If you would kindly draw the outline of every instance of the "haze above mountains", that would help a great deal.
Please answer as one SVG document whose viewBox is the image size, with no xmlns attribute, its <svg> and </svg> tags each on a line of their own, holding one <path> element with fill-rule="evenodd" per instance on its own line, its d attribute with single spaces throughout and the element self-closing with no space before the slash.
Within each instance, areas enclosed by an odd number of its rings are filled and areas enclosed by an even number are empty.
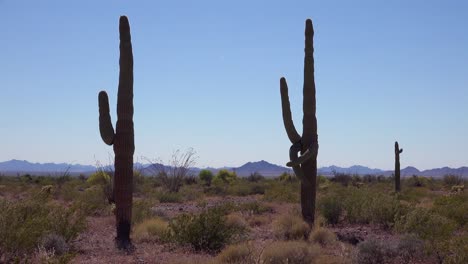
<svg viewBox="0 0 468 264">
<path fill-rule="evenodd" d="M 87 175 L 97 171 L 97 166 L 62 163 L 33 163 L 23 160 L 14 160 L 0 162 L 0 173 L 7 175 L 13 175 L 29 173 L 32 174 L 53 175 L 60 175 L 66 172 L 72 175 L 84 174 Z M 208 169 L 215 173 L 221 169 L 226 169 L 234 171 L 240 176 L 244 177 L 256 172 L 266 177 L 274 177 L 278 176 L 284 172 L 292 173 L 291 169 L 262 160 L 255 162 L 248 162 L 240 167 L 204 168 L 199 168 L 195 167 L 190 170 L 196 175 L 202 169 Z M 357 174 L 362 175 L 368 174 L 391 176 L 393 171 L 369 168 L 364 166 L 355 165 L 346 168 L 335 166 L 322 167 L 318 169 L 318 174 L 328 176 L 337 173 Z M 433 177 L 439 177 L 448 174 L 453 174 L 468 177 L 468 167 L 452 168 L 447 167 L 437 168 L 421 171 L 414 167 L 409 166 L 401 170 L 401 176 L 410 176 L 415 175 Z M 168 170 L 168 166 L 160 164 L 146 164 L 136 163 L 135 167 L 139 169 L 146 175 L 151 175 L 156 171 L 155 166 L 160 169 L 164 167 Z"/>
</svg>

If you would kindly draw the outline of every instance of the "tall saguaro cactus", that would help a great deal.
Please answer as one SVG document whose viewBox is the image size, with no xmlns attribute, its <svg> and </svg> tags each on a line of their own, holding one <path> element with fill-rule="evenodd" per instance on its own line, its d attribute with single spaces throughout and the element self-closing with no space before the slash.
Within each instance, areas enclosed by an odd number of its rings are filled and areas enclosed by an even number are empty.
<svg viewBox="0 0 468 264">
<path fill-rule="evenodd" d="M 127 17 L 121 16 L 119 21 L 120 43 L 120 56 L 119 63 L 120 67 L 118 91 L 117 106 L 117 121 L 115 133 L 109 112 L 109 105 L 107 93 L 104 91 L 99 92 L 99 127 L 101 136 L 104 142 L 109 145 L 113 145 L 115 156 L 115 170 L 113 191 L 116 207 L 116 227 L 117 231 L 116 242 L 118 248 L 127 250 L 132 248 L 130 237 L 132 209 L 133 175 L 133 156 L 135 148 L 134 144 L 133 103 L 133 59 L 130 29 L 129 23 Z"/>
<path fill-rule="evenodd" d="M 400 155 L 403 151 L 403 149 L 400 149 L 399 146 L 398 142 L 396 140 L 395 145 L 394 151 L 395 153 L 395 192 L 399 192 L 401 191 L 400 178 Z"/>
<path fill-rule="evenodd" d="M 288 94 L 288 86 L 284 77 L 280 79 L 280 89 L 282 105 L 282 112 L 284 124 L 287 134 L 292 144 L 290 148 L 289 155 L 291 161 L 287 163 L 287 166 L 292 167 L 296 175 L 301 181 L 301 203 L 302 215 L 305 221 L 310 225 L 314 224 L 315 216 L 316 184 L 317 172 L 318 139 L 317 130 L 316 107 L 316 93 L 314 75 L 313 39 L 314 33 L 312 21 L 309 19 L 306 20 L 305 37 L 304 77 L 303 92 L 303 132 L 301 137 L 295 128 L 292 119 Z M 300 156 L 297 155 L 300 151 Z"/>
</svg>

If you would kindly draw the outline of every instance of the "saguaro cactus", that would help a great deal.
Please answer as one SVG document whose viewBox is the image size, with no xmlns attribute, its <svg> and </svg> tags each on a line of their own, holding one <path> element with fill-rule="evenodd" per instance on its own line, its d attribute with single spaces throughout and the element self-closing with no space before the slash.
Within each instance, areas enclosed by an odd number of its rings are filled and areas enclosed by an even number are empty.
<svg viewBox="0 0 468 264">
<path fill-rule="evenodd" d="M 117 231 L 116 244 L 118 248 L 127 250 L 132 248 L 130 237 L 132 209 L 133 173 L 134 135 L 133 112 L 133 59 L 130 29 L 129 23 L 127 17 L 121 16 L 119 21 L 120 43 L 120 58 L 119 63 L 120 67 L 118 91 L 117 106 L 117 121 L 115 133 L 109 112 L 109 105 L 107 93 L 104 91 L 99 92 L 99 127 L 101 136 L 104 142 L 109 145 L 113 145 L 115 156 L 115 170 L 113 192 L 116 208 L 116 227 Z"/>
<path fill-rule="evenodd" d="M 403 149 L 399 149 L 399 145 L 397 141 L 396 140 L 394 149 L 395 153 L 395 192 L 399 192 L 401 191 L 400 178 L 400 155 L 403 151 Z"/>
<path fill-rule="evenodd" d="M 288 94 L 288 86 L 284 77 L 280 79 L 280 89 L 282 104 L 282 112 L 284 124 L 287 134 L 292 144 L 289 151 L 290 161 L 286 165 L 293 168 L 296 175 L 301 181 L 301 203 L 302 215 L 304 219 L 309 225 L 313 225 L 315 218 L 315 211 L 316 189 L 317 167 L 318 143 L 316 109 L 316 93 L 314 77 L 313 37 L 314 33 L 313 29 L 312 20 L 306 19 L 305 38 L 304 76 L 303 93 L 303 132 L 301 137 L 295 128 L 292 119 Z M 298 151 L 302 154 L 298 158 Z"/>
</svg>

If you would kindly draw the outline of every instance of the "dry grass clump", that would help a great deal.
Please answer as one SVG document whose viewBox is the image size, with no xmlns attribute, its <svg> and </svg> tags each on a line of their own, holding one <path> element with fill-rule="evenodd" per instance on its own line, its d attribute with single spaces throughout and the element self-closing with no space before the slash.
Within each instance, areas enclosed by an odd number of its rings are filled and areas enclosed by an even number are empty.
<svg viewBox="0 0 468 264">
<path fill-rule="evenodd" d="M 335 234 L 333 232 L 326 228 L 320 227 L 322 228 L 315 228 L 312 232 L 310 236 L 310 240 L 314 242 L 319 244 L 324 247 L 333 245 L 337 242 L 337 238 Z"/>
<path fill-rule="evenodd" d="M 134 227 L 133 236 L 136 241 L 145 241 L 149 242 L 164 239 L 168 232 L 168 223 L 160 218 L 151 218 L 145 220 Z"/>
<path fill-rule="evenodd" d="M 244 229 L 245 229 L 249 226 L 248 225 L 245 219 L 238 213 L 232 213 L 226 216 L 226 225 L 233 228 Z"/>
<path fill-rule="evenodd" d="M 247 243 L 241 243 L 243 244 L 231 245 L 225 248 L 216 258 L 214 263 L 219 264 L 256 264 L 256 255 L 254 250 L 251 244 Z"/>
<path fill-rule="evenodd" d="M 251 215 L 247 220 L 250 227 L 255 227 L 264 225 L 270 222 L 270 218 L 268 216 L 262 215 Z"/>
<path fill-rule="evenodd" d="M 290 240 L 307 239 L 310 229 L 308 225 L 303 220 L 300 216 L 294 215 L 283 215 L 278 218 L 273 224 L 273 231 L 276 237 L 280 239 L 286 240 Z"/>
<path fill-rule="evenodd" d="M 261 257 L 264 264 L 295 264 L 314 263 L 318 263 L 318 258 L 320 254 L 320 248 L 316 245 L 312 245 L 306 242 L 300 241 L 278 241 L 271 244 L 265 248 Z"/>
</svg>

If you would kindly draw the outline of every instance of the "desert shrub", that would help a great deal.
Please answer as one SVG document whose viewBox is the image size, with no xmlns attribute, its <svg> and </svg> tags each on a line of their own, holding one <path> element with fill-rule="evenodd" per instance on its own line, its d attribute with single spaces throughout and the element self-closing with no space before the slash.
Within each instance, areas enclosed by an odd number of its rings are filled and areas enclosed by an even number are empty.
<svg viewBox="0 0 468 264">
<path fill-rule="evenodd" d="M 265 190 L 264 200 L 271 202 L 280 202 L 295 203 L 299 202 L 299 186 L 296 184 L 279 184 L 275 183 Z"/>
<path fill-rule="evenodd" d="M 53 251 L 55 253 L 53 254 L 62 255 L 68 252 L 69 248 L 69 247 L 64 237 L 56 234 L 50 233 L 52 234 L 48 234 L 44 235 L 40 241 L 40 245 L 45 249 L 49 251 Z"/>
<path fill-rule="evenodd" d="M 336 243 L 337 239 L 336 235 L 331 231 L 329 229 L 323 228 L 315 228 L 312 232 L 310 236 L 310 240 L 321 245 L 322 246 L 327 246 L 332 245 Z"/>
<path fill-rule="evenodd" d="M 216 258 L 216 263 L 223 264 L 253 264 L 257 263 L 255 253 L 253 248 L 250 244 L 246 243 L 241 243 L 243 244 L 230 245 L 220 252 L 220 253 Z"/>
<path fill-rule="evenodd" d="M 205 169 L 200 171 L 198 176 L 201 182 L 202 181 L 206 186 L 210 186 L 213 178 L 214 177 L 213 173 L 209 170 L 208 170 Z"/>
<path fill-rule="evenodd" d="M 309 245 L 308 243 L 299 241 L 278 241 L 274 242 L 265 248 L 262 257 L 263 263 L 268 264 L 296 264 L 313 263 L 317 263 L 317 259 L 320 254 L 320 248 L 314 245 Z"/>
<path fill-rule="evenodd" d="M 245 212 L 251 214 L 261 214 L 269 212 L 273 212 L 273 208 L 257 201 L 252 201 L 254 202 L 248 202 L 237 205 L 237 210 Z"/>
<path fill-rule="evenodd" d="M 358 244 L 358 252 L 357 259 L 358 263 L 363 264 L 375 264 L 390 263 L 395 258 L 396 254 L 395 247 L 388 243 L 374 238 L 369 239 Z"/>
<path fill-rule="evenodd" d="M 249 226 L 253 227 L 260 226 L 264 225 L 270 222 L 270 218 L 264 215 L 250 215 L 247 220 L 249 224 Z"/>
<path fill-rule="evenodd" d="M 318 200 L 318 208 L 320 213 L 326 220 L 328 224 L 334 225 L 338 223 L 343 212 L 343 208 L 342 199 L 336 195 L 327 195 Z"/>
<path fill-rule="evenodd" d="M 277 238 L 285 240 L 290 240 L 307 239 L 310 231 L 310 229 L 307 223 L 305 223 L 301 217 L 296 215 L 283 215 L 273 222 L 273 232 Z"/>
<path fill-rule="evenodd" d="M 103 171 L 98 171 L 90 175 L 86 181 L 90 186 L 95 185 L 105 185 L 111 182 L 111 178 L 108 174 Z"/>
<path fill-rule="evenodd" d="M 453 237 L 450 241 L 449 246 L 449 253 L 444 260 L 444 263 L 453 264 L 464 264 L 468 263 L 468 235 L 464 234 Z"/>
<path fill-rule="evenodd" d="M 396 250 L 397 253 L 404 263 L 412 263 L 417 260 L 418 260 L 424 256 L 423 251 L 424 253 L 424 241 L 420 239 L 414 235 L 404 235 L 399 241 Z"/>
<path fill-rule="evenodd" d="M 228 194 L 238 196 L 246 196 L 251 194 L 251 186 L 248 182 L 242 181 L 236 181 L 238 182 L 234 183 L 228 187 Z"/>
<path fill-rule="evenodd" d="M 242 229 L 247 227 L 247 224 L 244 218 L 238 213 L 230 213 L 226 218 L 226 223 L 229 227 L 240 228 Z"/>
<path fill-rule="evenodd" d="M 378 181 L 377 178 L 377 176 L 375 175 L 367 174 L 363 176 L 362 177 L 362 181 L 366 183 L 374 183 Z"/>
<path fill-rule="evenodd" d="M 278 181 L 283 182 L 292 182 L 297 181 L 297 177 L 296 176 L 286 172 L 283 172 L 277 179 Z"/>
<path fill-rule="evenodd" d="M 257 182 L 261 181 L 265 179 L 264 176 L 263 177 L 260 173 L 256 172 L 253 172 L 255 173 L 251 173 L 247 178 L 246 177 L 247 181 L 252 182 Z"/>
<path fill-rule="evenodd" d="M 427 179 L 421 176 L 413 175 L 412 177 L 404 180 L 405 183 L 406 181 L 406 185 L 412 187 L 423 187 L 427 185 Z"/>
<path fill-rule="evenodd" d="M 218 172 L 214 178 L 213 181 L 216 182 L 220 182 L 224 184 L 231 184 L 237 180 L 237 176 L 235 172 L 231 172 L 227 170 L 223 169 L 219 171 Z"/>
<path fill-rule="evenodd" d="M 365 187 L 361 189 L 348 189 L 344 192 L 340 194 L 343 202 L 343 207 L 347 221 L 351 223 L 359 223 L 364 224 L 373 223 L 381 225 L 384 227 L 389 227 L 393 226 L 396 217 L 404 213 L 405 209 L 396 197 L 381 192 L 371 191 Z"/>
<path fill-rule="evenodd" d="M 450 186 L 463 184 L 463 177 L 459 175 L 449 174 L 443 176 L 443 181 L 446 185 Z"/>
<path fill-rule="evenodd" d="M 162 240 L 164 241 L 167 237 L 169 229 L 167 222 L 160 218 L 148 218 L 139 223 L 134 226 L 133 237 L 138 241 L 153 241 Z"/>
<path fill-rule="evenodd" d="M 468 196 L 465 192 L 460 194 L 456 194 L 448 196 L 439 197 L 435 200 L 433 208 L 435 212 L 439 214 L 455 221 L 461 226 L 467 225 L 468 221 Z"/>
<path fill-rule="evenodd" d="M 240 229 L 231 227 L 226 224 L 226 218 L 222 210 L 218 208 L 209 208 L 211 209 L 206 209 L 197 215 L 189 214 L 182 214 L 172 219 L 169 224 L 170 232 L 169 236 L 170 240 L 179 244 L 186 244 L 191 245 L 194 249 L 198 251 L 202 250 L 212 252 L 216 252 L 223 248 L 226 244 L 231 242 L 235 236 L 243 233 L 245 231 Z"/>
<path fill-rule="evenodd" d="M 331 179 L 332 182 L 336 182 L 342 184 L 343 186 L 347 186 L 350 184 L 352 180 L 352 176 L 348 174 L 344 173 L 341 173 L 335 172 L 332 178 Z"/>
<path fill-rule="evenodd" d="M 435 254 L 441 263 L 450 253 L 449 248 L 449 241 L 456 228 L 456 223 L 453 221 L 445 217 L 432 212 L 430 210 L 423 208 L 416 208 L 398 221 L 397 220 L 396 229 L 401 232 L 414 234 L 425 241 L 425 248 L 427 253 Z"/>
<path fill-rule="evenodd" d="M 151 200 L 143 199 L 135 199 L 133 200 L 132 211 L 132 223 L 136 224 L 141 222 L 152 217 L 153 217 L 152 207 L 153 203 Z"/>
<path fill-rule="evenodd" d="M 104 215 L 109 213 L 109 204 L 106 196 L 103 190 L 100 186 L 92 186 L 79 193 L 78 197 L 74 200 L 74 207 L 76 207 L 83 211 L 87 215 Z"/>
<path fill-rule="evenodd" d="M 66 208 L 56 204 L 48 202 L 47 198 L 36 195 L 29 199 L 16 201 L 0 200 L 0 239 L 0 252 L 6 255 L 6 258 L 22 253 L 31 253 L 33 249 L 39 245 L 41 238 L 48 234 L 55 234 L 63 237 L 66 241 L 70 241 L 86 228 L 85 215 L 75 208 Z"/>
<path fill-rule="evenodd" d="M 156 198 L 162 203 L 179 203 L 183 202 L 182 196 L 180 193 L 172 192 L 159 192 L 156 194 Z"/>
</svg>

